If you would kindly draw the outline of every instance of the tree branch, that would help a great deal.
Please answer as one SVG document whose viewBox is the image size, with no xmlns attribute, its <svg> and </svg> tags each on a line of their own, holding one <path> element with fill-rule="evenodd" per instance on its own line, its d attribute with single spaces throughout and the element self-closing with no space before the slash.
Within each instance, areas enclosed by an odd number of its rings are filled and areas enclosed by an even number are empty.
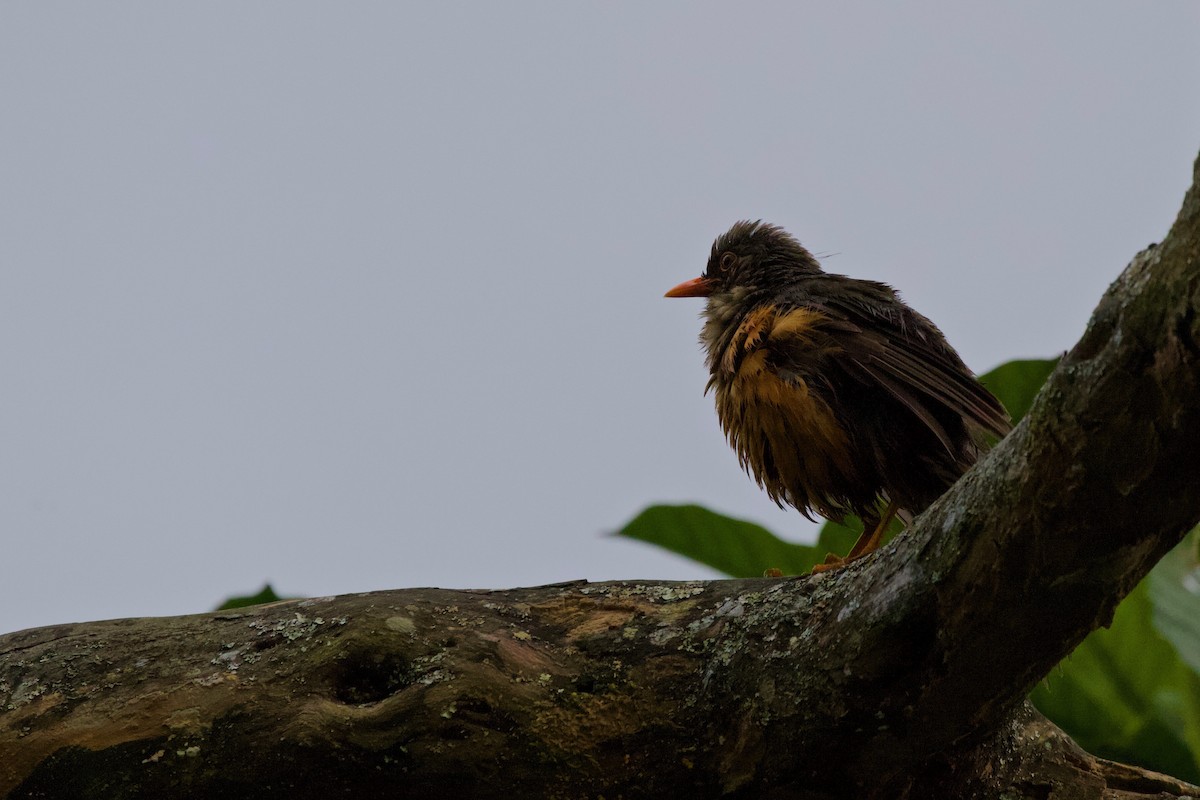
<svg viewBox="0 0 1200 800">
<path fill-rule="evenodd" d="M 1022 424 L 888 548 L 845 569 L 806 578 L 667 583 L 580 583 L 496 592 L 409 590 L 287 602 L 235 612 L 50 627 L 0 636 L 0 794 L 10 797 L 182 797 L 287 793 L 297 799 L 352 791 L 357 797 L 761 796 L 807 798 L 854 796 L 1134 797 L 1198 791 L 1174 780 L 1089 757 L 1023 703 L 1028 690 L 1096 626 L 1109 622 L 1116 604 L 1200 516 L 1200 216 L 1200 191 L 1194 183 L 1164 243 L 1140 253 L 1104 296 L 1079 344 L 1064 358 Z"/>
</svg>

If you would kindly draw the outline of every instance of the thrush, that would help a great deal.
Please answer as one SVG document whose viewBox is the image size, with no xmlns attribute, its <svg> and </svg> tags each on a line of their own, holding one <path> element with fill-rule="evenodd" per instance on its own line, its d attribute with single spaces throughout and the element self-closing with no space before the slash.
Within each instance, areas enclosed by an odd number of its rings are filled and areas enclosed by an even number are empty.
<svg viewBox="0 0 1200 800">
<path fill-rule="evenodd" d="M 669 290 L 666 297 L 707 297 L 701 338 L 710 375 L 705 393 L 713 391 L 720 424 L 744 468 L 779 506 L 790 505 L 812 520 L 814 513 L 840 523 L 850 514 L 863 520 L 864 532 L 845 559 L 831 555 L 818 571 L 864 556 L 876 549 L 894 516 L 907 522 L 924 510 L 975 463 L 985 447 L 986 434 L 1002 437 L 1010 428 L 1009 416 L 1000 401 L 979 383 L 934 323 L 904 303 L 893 288 L 883 283 L 824 272 L 814 256 L 781 227 L 742 220 L 715 241 L 704 274 Z"/>
</svg>

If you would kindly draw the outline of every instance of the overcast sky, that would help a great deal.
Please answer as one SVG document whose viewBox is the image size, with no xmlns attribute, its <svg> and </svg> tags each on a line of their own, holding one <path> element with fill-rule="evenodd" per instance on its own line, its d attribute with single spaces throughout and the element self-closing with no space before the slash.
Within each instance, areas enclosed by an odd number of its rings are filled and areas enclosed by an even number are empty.
<svg viewBox="0 0 1200 800">
<path fill-rule="evenodd" d="M 665 289 L 702 271 L 713 238 L 741 217 L 785 225 L 835 271 L 887 281 L 936 322 L 977 372 L 1012 358 L 1053 356 L 1074 344 L 1101 294 L 1137 250 L 1162 237 L 1178 207 L 1200 145 L 1200 3 L 542 3 L 288 3 L 5 3 L 0 10 L 0 562 L 0 630 L 87 619 L 196 612 L 270 580 L 281 593 L 319 595 L 411 586 L 504 587 L 575 579 L 710 577 L 707 569 L 606 535 L 649 503 L 699 501 L 801 539 L 814 531 L 796 512 L 779 512 L 741 471 L 718 430 L 697 340 L 701 300 L 663 300 Z"/>
</svg>

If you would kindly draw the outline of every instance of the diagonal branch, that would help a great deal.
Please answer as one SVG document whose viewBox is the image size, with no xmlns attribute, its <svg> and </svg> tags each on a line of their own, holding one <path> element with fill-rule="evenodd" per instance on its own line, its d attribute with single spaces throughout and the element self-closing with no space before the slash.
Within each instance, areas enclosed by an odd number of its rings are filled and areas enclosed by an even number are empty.
<svg viewBox="0 0 1200 800">
<path fill-rule="evenodd" d="M 858 750 L 865 761 L 894 764 L 898 771 L 995 725 L 1091 630 L 1110 621 L 1115 606 L 1200 517 L 1200 359 L 1200 188 L 1194 183 L 1165 242 L 1139 254 L 1104 296 L 1080 342 L 1063 359 L 1025 419 L 982 463 L 920 519 L 913 532 L 871 568 L 845 578 L 858 584 L 832 610 L 834 617 L 870 632 L 855 653 L 838 652 L 838 659 L 857 661 L 873 654 L 882 666 L 843 685 L 840 690 L 884 695 L 883 716 L 896 722 Z"/>
<path fill-rule="evenodd" d="M 890 547 L 845 569 L 809 578 L 667 583 L 580 583 L 496 592 L 407 590 L 282 603 L 230 613 L 59 626 L 0 636 L 0 795 L 11 797 L 181 797 L 286 793 L 298 799 L 352 791 L 359 797 L 760 796 L 792 797 L 997 795 L 1130 797 L 1191 790 L 1177 781 L 1090 758 L 1022 704 L 1028 689 L 1094 628 L 1110 620 L 1115 605 L 1200 516 L 1200 211 L 1200 189 L 1194 184 L 1164 243 L 1140 253 L 1104 296 L 1079 344 L 1065 357 L 1023 423 Z"/>
</svg>

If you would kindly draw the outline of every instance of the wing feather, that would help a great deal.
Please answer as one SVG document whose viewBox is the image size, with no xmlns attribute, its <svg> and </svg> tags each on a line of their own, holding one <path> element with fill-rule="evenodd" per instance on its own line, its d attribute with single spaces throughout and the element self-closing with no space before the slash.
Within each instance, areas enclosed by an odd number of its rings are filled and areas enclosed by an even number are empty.
<svg viewBox="0 0 1200 800">
<path fill-rule="evenodd" d="M 971 373 L 931 321 L 901 303 L 892 289 L 880 283 L 850 279 L 843 276 L 822 274 L 788 297 L 792 308 L 820 312 L 822 320 L 817 327 L 828 340 L 827 356 L 838 360 L 847 371 L 872 380 L 919 418 L 953 455 L 957 455 L 950 436 L 929 409 L 930 400 L 961 416 L 969 425 L 1001 437 L 1012 428 L 1005 408 Z M 787 326 L 776 324 L 775 329 L 786 339 Z M 810 326 L 806 338 L 811 339 L 814 332 Z M 779 319 L 788 318 L 785 310 Z"/>
</svg>

